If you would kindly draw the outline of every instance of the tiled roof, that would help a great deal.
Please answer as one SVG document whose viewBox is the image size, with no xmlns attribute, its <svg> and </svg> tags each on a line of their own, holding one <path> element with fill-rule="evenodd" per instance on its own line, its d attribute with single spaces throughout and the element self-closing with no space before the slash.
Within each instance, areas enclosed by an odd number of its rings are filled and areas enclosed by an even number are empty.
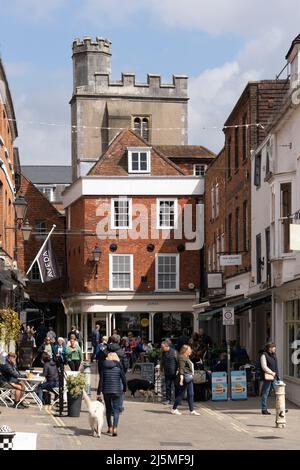
<svg viewBox="0 0 300 470">
<path fill-rule="evenodd" d="M 202 146 L 194 145 L 155 145 L 154 147 L 162 153 L 169 158 L 214 158 L 216 154 L 206 148 Z"/>
<path fill-rule="evenodd" d="M 287 53 L 285 58 L 288 59 L 289 56 L 293 49 L 295 45 L 300 43 L 300 34 L 297 36 L 296 36 L 292 42 L 292 43 L 288 52 Z"/>
<path fill-rule="evenodd" d="M 30 180 L 34 184 L 72 184 L 72 167 L 59 165 L 55 166 L 41 165 L 22 165 L 21 170 L 22 174 Z"/>
</svg>

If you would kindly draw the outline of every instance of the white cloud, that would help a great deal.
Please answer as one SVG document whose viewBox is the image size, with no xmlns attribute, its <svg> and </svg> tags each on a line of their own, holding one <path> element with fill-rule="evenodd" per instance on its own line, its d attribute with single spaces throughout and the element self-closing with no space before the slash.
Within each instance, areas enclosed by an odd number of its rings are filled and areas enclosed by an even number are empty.
<svg viewBox="0 0 300 470">
<path fill-rule="evenodd" d="M 218 68 L 206 70 L 197 77 L 191 77 L 189 91 L 190 97 L 189 132 L 190 143 L 198 143 L 206 146 L 215 151 L 219 151 L 224 143 L 223 125 L 248 81 L 263 79 L 274 79 L 285 63 L 284 58 L 285 53 L 289 46 L 288 34 L 284 31 L 275 28 L 248 41 L 240 51 L 235 60 L 230 63 L 226 63 Z M 202 126 L 218 126 L 220 130 L 202 130 Z"/>
<path fill-rule="evenodd" d="M 70 124 L 69 103 L 68 105 L 69 91 L 62 89 L 58 90 L 54 89 L 45 93 L 41 91 L 31 95 L 24 94 L 15 97 L 14 103 L 16 112 L 19 136 L 14 145 L 19 146 L 21 162 L 23 164 L 58 164 L 65 165 L 70 164 L 71 154 L 70 134 L 71 136 Z M 45 125 L 53 123 L 57 125 Z"/>
</svg>

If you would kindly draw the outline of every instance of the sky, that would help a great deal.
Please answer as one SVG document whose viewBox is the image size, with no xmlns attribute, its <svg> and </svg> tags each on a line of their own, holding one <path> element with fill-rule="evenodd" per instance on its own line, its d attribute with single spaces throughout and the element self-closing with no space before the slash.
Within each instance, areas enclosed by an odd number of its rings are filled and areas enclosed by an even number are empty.
<svg viewBox="0 0 300 470">
<path fill-rule="evenodd" d="M 0 54 L 6 70 L 15 107 L 19 136 L 14 145 L 19 147 L 21 164 L 70 164 L 71 158 L 70 138 L 71 130 L 69 102 L 72 90 L 72 43 L 75 38 L 103 36 L 112 41 L 112 79 L 120 79 L 121 72 L 135 72 L 139 81 L 145 82 L 147 73 L 161 73 L 164 82 L 172 83 L 172 73 L 189 75 L 189 143 L 203 145 L 216 152 L 222 149 L 223 141 L 222 127 L 239 96 L 249 80 L 274 78 L 285 65 L 285 55 L 294 37 L 300 33 L 300 0 L 250 0 L 209 0 L 76 0 L 0 0 Z"/>
</svg>

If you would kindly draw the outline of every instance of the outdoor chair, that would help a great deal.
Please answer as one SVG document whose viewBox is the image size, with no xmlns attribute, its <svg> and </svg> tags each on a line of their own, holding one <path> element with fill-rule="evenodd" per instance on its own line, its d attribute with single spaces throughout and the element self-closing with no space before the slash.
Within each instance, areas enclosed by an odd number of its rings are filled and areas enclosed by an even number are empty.
<svg viewBox="0 0 300 470">
<path fill-rule="evenodd" d="M 9 404 L 14 404 L 14 400 L 11 397 L 12 387 L 7 383 L 1 383 L 0 388 L 0 402 L 6 406 L 7 408 Z"/>
</svg>

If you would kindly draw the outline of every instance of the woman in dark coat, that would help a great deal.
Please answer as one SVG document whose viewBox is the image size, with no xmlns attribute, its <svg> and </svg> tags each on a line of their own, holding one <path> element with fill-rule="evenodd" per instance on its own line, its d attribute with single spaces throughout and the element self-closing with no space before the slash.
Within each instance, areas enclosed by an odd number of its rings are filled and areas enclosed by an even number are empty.
<svg viewBox="0 0 300 470">
<path fill-rule="evenodd" d="M 108 429 L 107 433 L 117 437 L 117 428 L 119 420 L 119 416 L 122 410 L 122 397 L 124 392 L 126 392 L 126 377 L 123 368 L 120 363 L 120 359 L 116 353 L 109 353 L 101 368 L 101 373 L 97 393 L 98 397 L 102 392 L 106 408 L 106 414 Z M 113 425 L 112 422 L 112 416 L 113 418 Z"/>
</svg>

